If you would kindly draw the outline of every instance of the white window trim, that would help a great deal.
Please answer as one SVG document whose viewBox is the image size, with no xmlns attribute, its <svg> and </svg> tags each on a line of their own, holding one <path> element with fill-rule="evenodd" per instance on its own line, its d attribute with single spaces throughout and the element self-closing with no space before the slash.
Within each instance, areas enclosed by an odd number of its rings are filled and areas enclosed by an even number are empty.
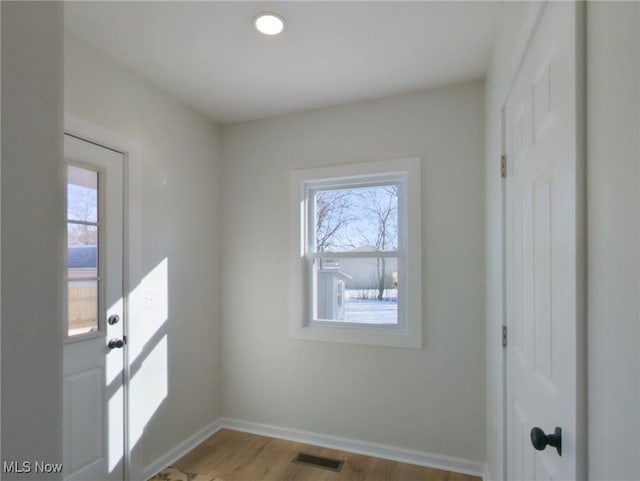
<svg viewBox="0 0 640 481">
<path fill-rule="evenodd" d="M 292 238 L 292 305 L 290 335 L 295 339 L 411 348 L 422 348 L 422 279 L 421 170 L 419 157 L 392 160 L 349 164 L 300 170 L 291 172 Z M 306 250 L 308 241 L 307 222 L 308 209 L 307 190 L 310 185 L 314 188 L 348 182 L 350 178 L 359 180 L 370 175 L 372 180 L 383 181 L 398 177 L 402 178 L 404 206 L 404 216 L 398 220 L 403 236 L 403 244 L 398 246 L 398 256 L 406 256 L 402 290 L 398 325 L 386 326 L 325 321 L 314 322 L 311 318 L 310 298 L 312 294 L 308 287 Z"/>
</svg>

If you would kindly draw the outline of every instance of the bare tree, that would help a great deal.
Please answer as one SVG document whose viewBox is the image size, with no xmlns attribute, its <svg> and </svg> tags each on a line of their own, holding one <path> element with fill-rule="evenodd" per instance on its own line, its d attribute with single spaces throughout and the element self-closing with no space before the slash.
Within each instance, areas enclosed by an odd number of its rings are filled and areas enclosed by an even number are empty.
<svg viewBox="0 0 640 481">
<path fill-rule="evenodd" d="M 68 196 L 68 212 L 69 218 L 81 222 L 77 224 L 73 223 L 69 224 L 68 233 L 68 241 L 69 245 L 97 245 L 97 227 L 85 223 L 96 219 L 96 215 L 97 201 L 95 191 L 87 189 Z"/>
<path fill-rule="evenodd" d="M 86 225 L 80 224 L 72 224 L 68 230 L 68 243 L 70 246 L 89 245 L 97 246 L 97 229 Z"/>
<path fill-rule="evenodd" d="M 397 250 L 398 236 L 398 188 L 395 184 L 379 188 L 363 190 L 361 194 L 364 205 L 364 210 L 369 219 L 373 221 L 375 228 L 372 232 L 359 232 L 365 241 L 372 245 L 379 251 L 384 251 L 390 249 Z M 383 299 L 384 291 L 388 283 L 386 268 L 386 258 L 380 257 L 376 258 L 377 287 L 378 292 L 377 297 L 378 301 Z"/>
<path fill-rule="evenodd" d="M 373 246 L 377 251 L 398 250 L 398 187 L 394 185 L 379 186 L 339 190 L 318 191 L 315 195 L 315 220 L 316 248 L 318 252 L 323 252 L 361 246 Z M 387 274 L 387 262 L 385 257 L 376 257 L 376 278 L 377 300 L 383 300 L 384 290 L 392 285 L 391 276 Z"/>
<path fill-rule="evenodd" d="M 352 207 L 353 193 L 350 191 L 340 190 L 342 191 L 320 191 L 315 194 L 316 232 L 316 247 L 318 252 L 323 252 L 331 248 L 339 248 L 344 247 L 345 238 L 341 235 L 351 221 L 355 219 Z"/>
</svg>

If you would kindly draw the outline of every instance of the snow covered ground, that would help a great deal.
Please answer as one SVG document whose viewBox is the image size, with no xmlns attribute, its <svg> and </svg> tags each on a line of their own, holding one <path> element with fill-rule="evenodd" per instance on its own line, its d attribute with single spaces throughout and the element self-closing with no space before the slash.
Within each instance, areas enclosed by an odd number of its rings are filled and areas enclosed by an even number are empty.
<svg viewBox="0 0 640 481">
<path fill-rule="evenodd" d="M 344 322 L 356 322 L 374 324 L 397 324 L 397 301 L 391 300 L 385 300 L 379 301 L 375 299 L 346 299 L 345 303 L 344 318 Z"/>
</svg>

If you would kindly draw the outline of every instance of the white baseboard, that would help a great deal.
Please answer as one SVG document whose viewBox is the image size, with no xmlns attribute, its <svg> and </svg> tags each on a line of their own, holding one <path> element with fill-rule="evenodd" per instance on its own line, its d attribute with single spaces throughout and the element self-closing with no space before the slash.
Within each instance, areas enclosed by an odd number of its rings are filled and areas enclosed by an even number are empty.
<svg viewBox="0 0 640 481">
<path fill-rule="evenodd" d="M 143 479 L 146 480 L 153 476 L 185 455 L 223 427 L 222 424 L 223 418 L 219 418 L 214 421 L 197 432 L 179 444 L 167 453 L 159 458 L 151 464 L 144 468 Z"/>
<path fill-rule="evenodd" d="M 328 448 L 407 463 L 464 474 L 474 475 L 483 478 L 487 476 L 485 463 L 444 455 L 430 453 L 346 438 L 270 425 L 228 418 L 219 418 L 185 440 L 170 451 L 145 468 L 143 479 L 148 479 L 166 467 L 172 464 L 219 430 L 225 428 L 248 433 L 293 441 Z"/>
<path fill-rule="evenodd" d="M 282 439 L 360 454 L 437 469 L 441 469 L 458 473 L 483 477 L 486 467 L 486 463 L 438 454 L 429 453 L 391 446 L 328 435 L 275 426 L 227 418 L 219 418 L 216 422 L 220 423 L 218 429 L 225 428 L 260 435 Z"/>
<path fill-rule="evenodd" d="M 488 469 L 488 466 L 485 466 L 484 473 L 482 477 L 483 481 L 491 481 L 494 479 L 492 475 L 490 473 Z"/>
</svg>

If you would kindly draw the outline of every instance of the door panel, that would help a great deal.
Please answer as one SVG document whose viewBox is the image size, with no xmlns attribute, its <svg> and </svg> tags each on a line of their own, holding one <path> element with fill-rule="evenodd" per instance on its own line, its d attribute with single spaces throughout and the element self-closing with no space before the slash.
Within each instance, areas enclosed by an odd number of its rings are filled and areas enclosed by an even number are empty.
<svg viewBox="0 0 640 481">
<path fill-rule="evenodd" d="M 66 377 L 64 389 L 67 402 L 65 409 L 74 414 L 69 418 L 69 446 L 70 450 L 69 467 L 71 473 L 86 469 L 95 462 L 99 461 L 103 452 L 103 411 L 102 400 L 104 396 L 104 371 L 103 366 L 98 366 Z M 87 437 L 82 434 L 89 428 L 97 435 L 92 437 Z"/>
<path fill-rule="evenodd" d="M 545 178 L 535 183 L 533 195 L 533 231 L 534 235 L 533 244 L 533 259 L 534 297 L 533 302 L 534 350 L 534 369 L 544 377 L 551 379 L 552 354 L 551 349 L 552 324 L 551 301 L 551 227 L 550 222 L 552 202 L 550 194 L 550 180 Z"/>
<path fill-rule="evenodd" d="M 69 166 L 68 199 L 68 277 L 69 281 L 67 319 L 69 326 L 64 348 L 63 430 L 64 442 L 64 476 L 66 480 L 99 481 L 120 480 L 124 479 L 124 402 L 123 385 L 124 349 L 108 348 L 110 339 L 124 339 L 123 264 L 123 174 L 124 160 L 122 154 L 65 134 L 65 157 Z M 91 318 L 92 314 L 98 321 L 84 322 L 83 317 Z M 107 322 L 110 316 L 117 316 L 118 323 Z"/>
<path fill-rule="evenodd" d="M 505 105 L 505 139 L 507 159 L 506 197 L 506 284 L 507 322 L 510 338 L 507 354 L 507 466 L 509 480 L 575 479 L 579 469 L 575 446 L 577 395 L 577 297 L 578 208 L 577 187 L 576 5 L 568 2 L 548 2 Z M 562 428 L 562 457 L 552 446 L 537 452 L 530 441 L 530 430 L 537 425 L 549 434 L 557 426 Z"/>
</svg>

